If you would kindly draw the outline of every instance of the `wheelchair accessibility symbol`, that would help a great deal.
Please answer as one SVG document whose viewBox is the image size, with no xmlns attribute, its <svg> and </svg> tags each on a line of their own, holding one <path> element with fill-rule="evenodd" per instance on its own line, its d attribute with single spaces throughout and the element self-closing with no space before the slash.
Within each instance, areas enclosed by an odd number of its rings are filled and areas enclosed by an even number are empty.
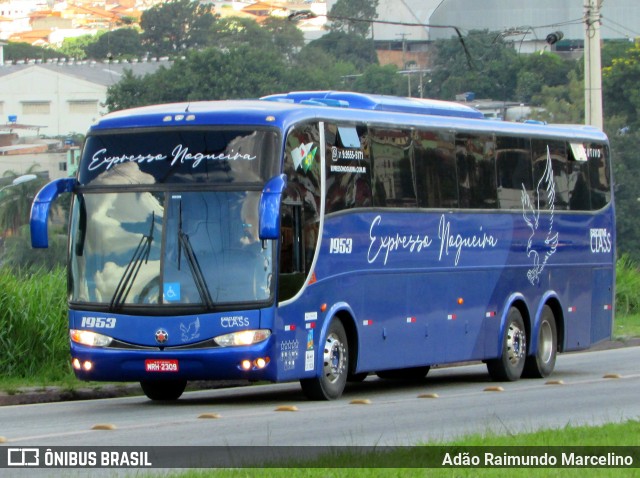
<svg viewBox="0 0 640 478">
<path fill-rule="evenodd" d="M 175 302 L 180 301 L 180 283 L 164 283 L 163 293 L 164 301 L 167 302 Z"/>
</svg>

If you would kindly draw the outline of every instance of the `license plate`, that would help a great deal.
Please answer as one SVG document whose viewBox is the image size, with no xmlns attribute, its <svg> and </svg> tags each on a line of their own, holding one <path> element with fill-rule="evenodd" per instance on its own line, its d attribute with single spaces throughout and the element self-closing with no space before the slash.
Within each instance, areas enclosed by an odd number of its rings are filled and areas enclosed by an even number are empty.
<svg viewBox="0 0 640 478">
<path fill-rule="evenodd" d="M 162 359 L 149 359 L 145 361 L 145 368 L 147 372 L 179 372 L 179 367 L 178 360 Z"/>
</svg>

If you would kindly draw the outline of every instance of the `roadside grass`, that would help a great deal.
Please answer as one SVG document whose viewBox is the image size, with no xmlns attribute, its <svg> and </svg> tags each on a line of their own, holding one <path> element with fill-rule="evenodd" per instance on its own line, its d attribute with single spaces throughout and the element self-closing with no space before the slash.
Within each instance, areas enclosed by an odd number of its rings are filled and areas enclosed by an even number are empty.
<svg viewBox="0 0 640 478">
<path fill-rule="evenodd" d="M 313 477 L 326 478 L 347 476 L 355 478 L 366 478 L 374 476 L 393 477 L 527 477 L 531 476 L 560 477 L 596 477 L 612 478 L 622 476 L 640 476 L 640 470 L 636 468 L 481 468 L 474 467 L 438 468 L 439 460 L 435 462 L 430 458 L 426 463 L 424 459 L 430 452 L 431 446 L 438 446 L 448 450 L 482 456 L 493 447 L 558 447 L 577 446 L 594 446 L 603 447 L 640 446 L 640 421 L 631 420 L 623 423 L 612 423 L 599 426 L 568 426 L 558 429 L 550 429 L 514 435 L 478 434 L 466 436 L 454 441 L 430 443 L 425 449 L 420 446 L 366 455 L 351 451 L 307 461 L 284 463 L 280 468 L 249 468 L 226 470 L 216 469 L 169 473 L 165 476 L 172 478 L 198 478 L 209 477 L 232 478 L 241 477 L 280 478 Z M 353 464 L 362 464 L 364 457 L 367 468 L 356 468 Z M 625 455 L 624 451 L 613 450 L 614 454 Z M 397 467 L 399 462 L 413 467 Z M 521 450 L 514 450 L 512 454 L 523 454 Z M 443 450 L 439 449 L 437 456 L 443 456 Z M 506 450 L 497 448 L 496 455 Z M 474 447 L 484 447 L 475 451 Z M 419 467 L 424 463 L 430 466 Z"/>
<path fill-rule="evenodd" d="M 621 316 L 616 316 L 614 321 L 613 334 L 613 339 L 624 341 L 632 338 L 636 338 L 640 337 L 640 315 L 639 313 Z"/>
</svg>

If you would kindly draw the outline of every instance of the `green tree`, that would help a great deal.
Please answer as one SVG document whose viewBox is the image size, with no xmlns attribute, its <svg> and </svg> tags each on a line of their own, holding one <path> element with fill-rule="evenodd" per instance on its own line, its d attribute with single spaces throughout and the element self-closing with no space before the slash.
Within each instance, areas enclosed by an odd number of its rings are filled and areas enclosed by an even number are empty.
<svg viewBox="0 0 640 478">
<path fill-rule="evenodd" d="M 333 56 L 336 60 L 353 64 L 360 71 L 362 71 L 372 64 L 378 64 L 377 54 L 371 41 L 355 34 L 351 34 L 338 31 L 333 31 L 306 45 L 304 49 L 320 49 Z M 311 55 L 304 55 L 308 57 Z"/>
<path fill-rule="evenodd" d="M 429 81 L 425 86 L 425 96 L 442 99 L 452 100 L 458 94 L 468 91 L 474 92 L 477 98 L 490 98 L 498 100 L 512 100 L 516 91 L 518 64 L 518 53 L 497 33 L 484 31 L 471 31 L 463 41 L 457 38 L 436 41 L 434 45 L 436 53 L 433 64 L 433 71 Z"/>
<path fill-rule="evenodd" d="M 143 31 L 142 42 L 151 53 L 157 55 L 166 55 L 198 47 L 206 46 L 209 35 L 209 31 L 216 20 L 213 10 L 213 4 L 206 5 L 188 0 L 171 0 L 154 6 L 143 12 L 140 24 Z"/>
<path fill-rule="evenodd" d="M 252 19 L 236 17 L 229 17 L 216 21 L 211 30 L 211 36 L 209 44 L 222 48 L 231 48 L 245 46 L 262 49 L 273 49 L 285 57 L 288 61 L 292 61 L 296 54 L 304 45 L 304 37 L 302 32 L 291 22 L 285 19 L 270 17 L 260 24 Z"/>
<path fill-rule="evenodd" d="M 328 15 L 329 22 L 329 30 L 332 32 L 341 32 L 366 38 L 371 30 L 372 22 L 378 17 L 377 8 L 380 0 L 338 0 L 331 9 Z"/>
<path fill-rule="evenodd" d="M 148 93 L 148 88 L 152 75 L 147 75 L 146 79 L 134 75 L 131 70 L 125 70 L 122 79 L 114 85 L 108 87 L 107 92 L 106 105 L 109 111 L 115 111 L 143 105 L 150 104 L 151 100 Z"/>
<path fill-rule="evenodd" d="M 52 49 L 34 46 L 27 43 L 17 42 L 10 42 L 3 47 L 4 55 L 4 61 L 9 62 L 30 59 L 39 59 L 44 60 L 52 58 L 58 58 L 64 55 L 57 51 Z"/>
<path fill-rule="evenodd" d="M 224 50 L 213 48 L 188 52 L 185 58 L 178 60 L 169 68 L 162 68 L 155 73 L 142 78 L 136 77 L 128 71 L 119 83 L 108 89 L 106 103 L 110 111 L 120 109 L 157 103 L 242 98 L 253 98 L 279 91 L 290 89 L 291 85 L 290 74 L 291 70 L 280 55 L 271 48 L 261 49 L 242 46 Z"/>
<path fill-rule="evenodd" d="M 564 60 L 557 55 L 553 53 L 522 55 L 518 56 L 519 67 L 517 71 L 515 95 L 512 99 L 523 103 L 527 103 L 531 102 L 533 96 L 541 92 L 544 87 L 556 87 L 568 84 L 568 73 L 576 67 L 576 62 L 569 60 Z"/>
<path fill-rule="evenodd" d="M 353 85 L 353 90 L 355 91 L 367 93 L 393 95 L 406 95 L 406 84 L 405 77 L 398 74 L 398 68 L 394 65 L 387 65 L 383 66 L 377 65 L 370 65 L 363 74 L 355 78 Z"/>
<path fill-rule="evenodd" d="M 98 37 L 95 35 L 83 35 L 77 37 L 67 38 L 66 37 L 58 51 L 67 57 L 81 60 L 87 58 L 87 47 L 93 43 L 96 42 Z"/>
<path fill-rule="evenodd" d="M 135 28 L 121 28 L 109 32 L 105 32 L 98 37 L 97 40 L 89 44 L 85 49 L 87 56 L 94 59 L 115 58 L 134 58 L 143 55 L 146 49 L 142 46 L 141 35 Z"/>
<path fill-rule="evenodd" d="M 616 202 L 616 223 L 618 255 L 627 254 L 636 262 L 640 262 L 640 223 L 637 212 L 638 204 L 638 198 L 640 198 L 640 184 L 637 180 L 640 175 L 640 162 L 637 157 L 638 144 L 640 144 L 640 132 L 632 130 L 623 135 L 615 133 L 610 134 L 611 154 L 613 159 Z M 610 120 L 612 129 L 617 130 L 623 123 L 619 120 Z"/>
<path fill-rule="evenodd" d="M 640 124 L 638 112 L 640 108 L 640 89 L 637 84 L 640 76 L 640 46 L 636 45 L 624 51 L 622 57 L 612 59 L 610 66 L 605 66 L 602 71 L 603 105 L 605 116 L 622 116 L 627 126 Z"/>
<path fill-rule="evenodd" d="M 578 78 L 578 73 L 575 69 L 568 73 L 568 83 L 564 85 L 552 86 L 543 86 L 541 92 L 533 96 L 531 103 L 536 106 L 542 107 L 543 111 L 534 115 L 534 118 L 554 123 L 558 123 L 579 124 L 584 123 L 584 84 L 583 80 Z"/>
<path fill-rule="evenodd" d="M 224 51 L 212 48 L 201 51 L 191 51 L 186 60 L 176 62 L 172 69 L 182 78 L 188 86 L 189 91 L 184 99 L 193 101 L 241 98 L 254 98 L 277 91 L 289 89 L 288 68 L 280 54 L 270 48 L 262 49 L 250 48 L 245 46 Z"/>
<path fill-rule="evenodd" d="M 296 57 L 288 76 L 291 89 L 298 90 L 329 90 L 338 89 L 340 90 L 351 89 L 352 79 L 356 77 L 358 71 L 352 63 L 338 59 L 331 54 L 317 47 L 308 45 L 302 49 Z"/>
</svg>

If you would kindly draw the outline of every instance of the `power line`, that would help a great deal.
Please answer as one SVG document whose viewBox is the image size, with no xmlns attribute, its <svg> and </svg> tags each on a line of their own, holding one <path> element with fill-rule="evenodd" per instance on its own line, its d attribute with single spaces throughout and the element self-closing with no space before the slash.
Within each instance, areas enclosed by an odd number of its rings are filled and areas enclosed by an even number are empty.
<svg viewBox="0 0 640 478">
<path fill-rule="evenodd" d="M 609 18 L 602 15 L 601 16 L 601 20 L 606 19 L 607 23 L 612 23 L 618 27 L 619 27 L 627 31 L 636 36 L 640 36 L 640 33 L 629 28 Z M 623 33 L 607 25 L 608 28 L 621 34 L 628 36 L 627 34 L 623 34 Z"/>
</svg>

